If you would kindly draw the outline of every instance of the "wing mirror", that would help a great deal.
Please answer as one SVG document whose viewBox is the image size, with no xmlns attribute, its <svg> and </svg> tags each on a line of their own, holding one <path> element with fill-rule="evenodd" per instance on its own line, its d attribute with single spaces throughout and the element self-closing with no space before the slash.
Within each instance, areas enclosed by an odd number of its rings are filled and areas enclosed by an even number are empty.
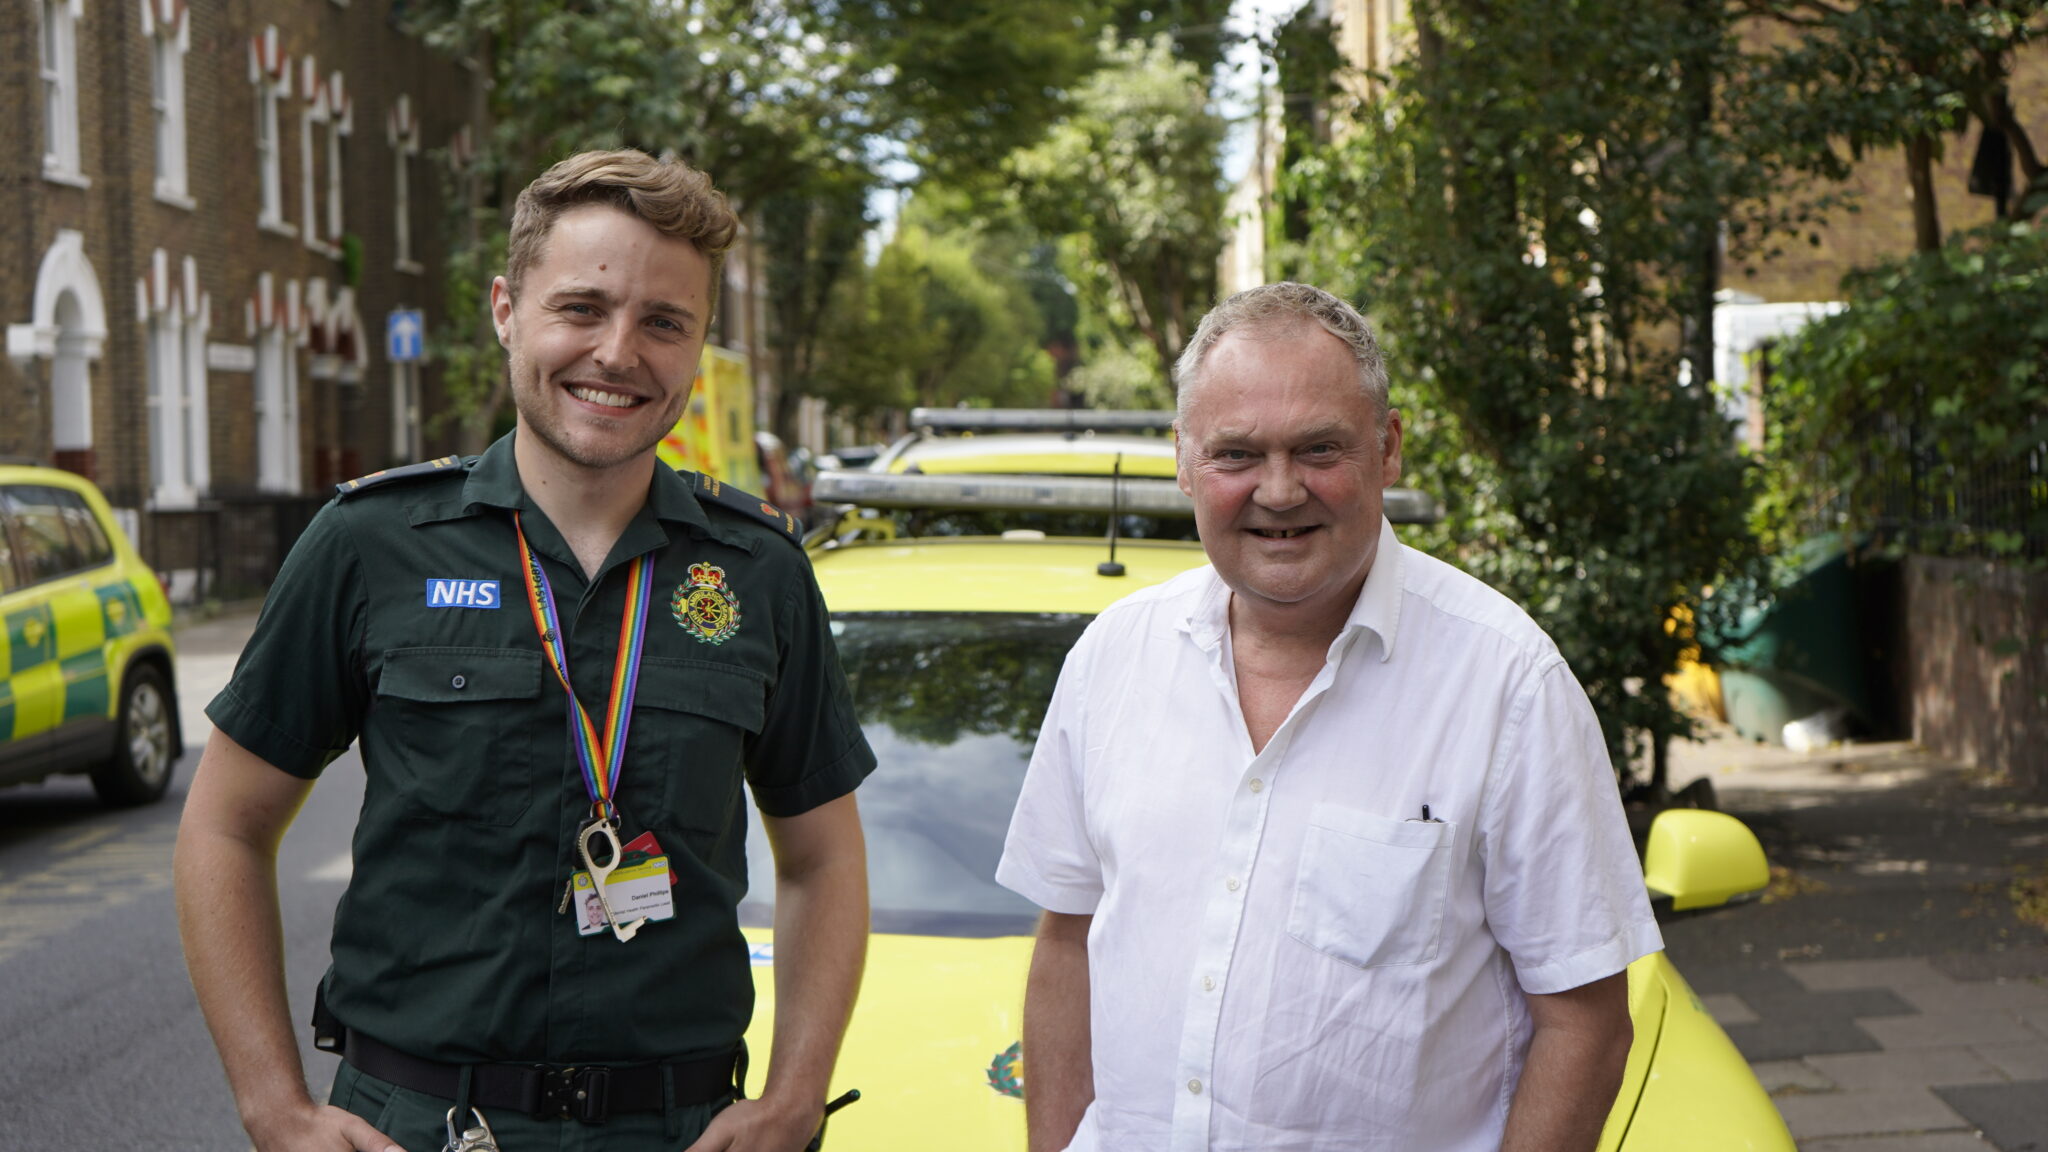
<svg viewBox="0 0 2048 1152">
<path fill-rule="evenodd" d="M 1769 867 L 1758 839 L 1741 821 L 1724 813 L 1691 809 L 1673 809 L 1660 813 L 1651 824 L 1644 855 L 1645 881 L 1654 902 L 1678 911 L 1707 908 L 1757 898 L 1769 883 Z"/>
</svg>

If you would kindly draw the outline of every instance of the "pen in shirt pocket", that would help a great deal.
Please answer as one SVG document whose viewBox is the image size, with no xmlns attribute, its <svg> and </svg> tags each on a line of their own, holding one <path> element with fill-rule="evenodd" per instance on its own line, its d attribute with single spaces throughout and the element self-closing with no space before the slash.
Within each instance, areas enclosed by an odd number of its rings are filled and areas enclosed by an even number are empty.
<svg viewBox="0 0 2048 1152">
<path fill-rule="evenodd" d="M 1407 822 L 1440 823 L 1444 822 L 1431 816 L 1429 804 L 1424 803 L 1421 807 L 1421 815 L 1417 818 L 1409 818 Z"/>
</svg>

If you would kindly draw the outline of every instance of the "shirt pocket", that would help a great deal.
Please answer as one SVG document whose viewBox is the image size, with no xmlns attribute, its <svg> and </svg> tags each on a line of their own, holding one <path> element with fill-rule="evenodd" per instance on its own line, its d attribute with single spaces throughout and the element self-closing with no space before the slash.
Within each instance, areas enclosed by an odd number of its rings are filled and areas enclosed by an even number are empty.
<svg viewBox="0 0 2048 1152">
<path fill-rule="evenodd" d="M 409 810 L 424 816 L 492 826 L 514 825 L 530 806 L 534 787 L 532 719 L 543 682 L 540 652 L 485 648 L 435 647 L 387 650 L 376 690 L 379 708 L 386 711 L 396 753 L 393 774 L 407 798 Z"/>
<path fill-rule="evenodd" d="M 1326 955 L 1360 968 L 1433 962 L 1438 954 L 1457 824 L 1446 822 L 1398 820 L 1320 803 L 1311 814 L 1301 850 L 1287 930 L 1291 937 Z"/>
<path fill-rule="evenodd" d="M 750 669 L 714 661 L 643 656 L 629 755 L 636 745 L 646 757 L 631 757 L 621 795 L 631 817 L 720 839 L 735 825 L 747 747 L 765 725 L 766 677 Z M 652 798 L 659 808 L 643 816 L 634 808 L 647 802 L 639 797 Z M 635 768 L 648 788 L 634 790 Z"/>
</svg>

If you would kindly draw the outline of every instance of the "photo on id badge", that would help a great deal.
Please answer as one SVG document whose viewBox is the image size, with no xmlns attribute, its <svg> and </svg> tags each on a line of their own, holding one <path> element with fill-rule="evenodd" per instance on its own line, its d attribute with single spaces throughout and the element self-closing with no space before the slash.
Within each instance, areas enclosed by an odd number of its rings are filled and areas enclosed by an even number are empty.
<svg viewBox="0 0 2048 1152">
<path fill-rule="evenodd" d="M 622 923 L 643 917 L 651 922 L 673 918 L 673 905 L 670 888 L 675 881 L 667 856 L 654 854 L 651 834 L 644 834 L 625 845 L 619 865 L 606 879 L 604 894 L 600 897 L 588 871 L 577 871 L 573 877 L 578 934 L 582 936 L 595 935 L 608 929 L 604 906 L 608 901 L 612 914 Z"/>
</svg>

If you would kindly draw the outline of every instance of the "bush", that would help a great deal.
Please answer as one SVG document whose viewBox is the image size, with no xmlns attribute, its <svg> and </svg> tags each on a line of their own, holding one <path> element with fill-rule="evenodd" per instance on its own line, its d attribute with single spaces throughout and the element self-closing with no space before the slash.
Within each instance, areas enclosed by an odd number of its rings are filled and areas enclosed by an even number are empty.
<svg viewBox="0 0 2048 1152">
<path fill-rule="evenodd" d="M 1772 483 L 1761 526 L 1781 539 L 1827 527 L 1874 534 L 1883 546 L 1941 555 L 2048 559 L 2048 230 L 2021 224 L 2002 224 L 1959 237 L 1960 242 L 1852 274 L 1844 283 L 1847 310 L 1809 326 L 1780 346 L 1766 398 Z"/>
</svg>

